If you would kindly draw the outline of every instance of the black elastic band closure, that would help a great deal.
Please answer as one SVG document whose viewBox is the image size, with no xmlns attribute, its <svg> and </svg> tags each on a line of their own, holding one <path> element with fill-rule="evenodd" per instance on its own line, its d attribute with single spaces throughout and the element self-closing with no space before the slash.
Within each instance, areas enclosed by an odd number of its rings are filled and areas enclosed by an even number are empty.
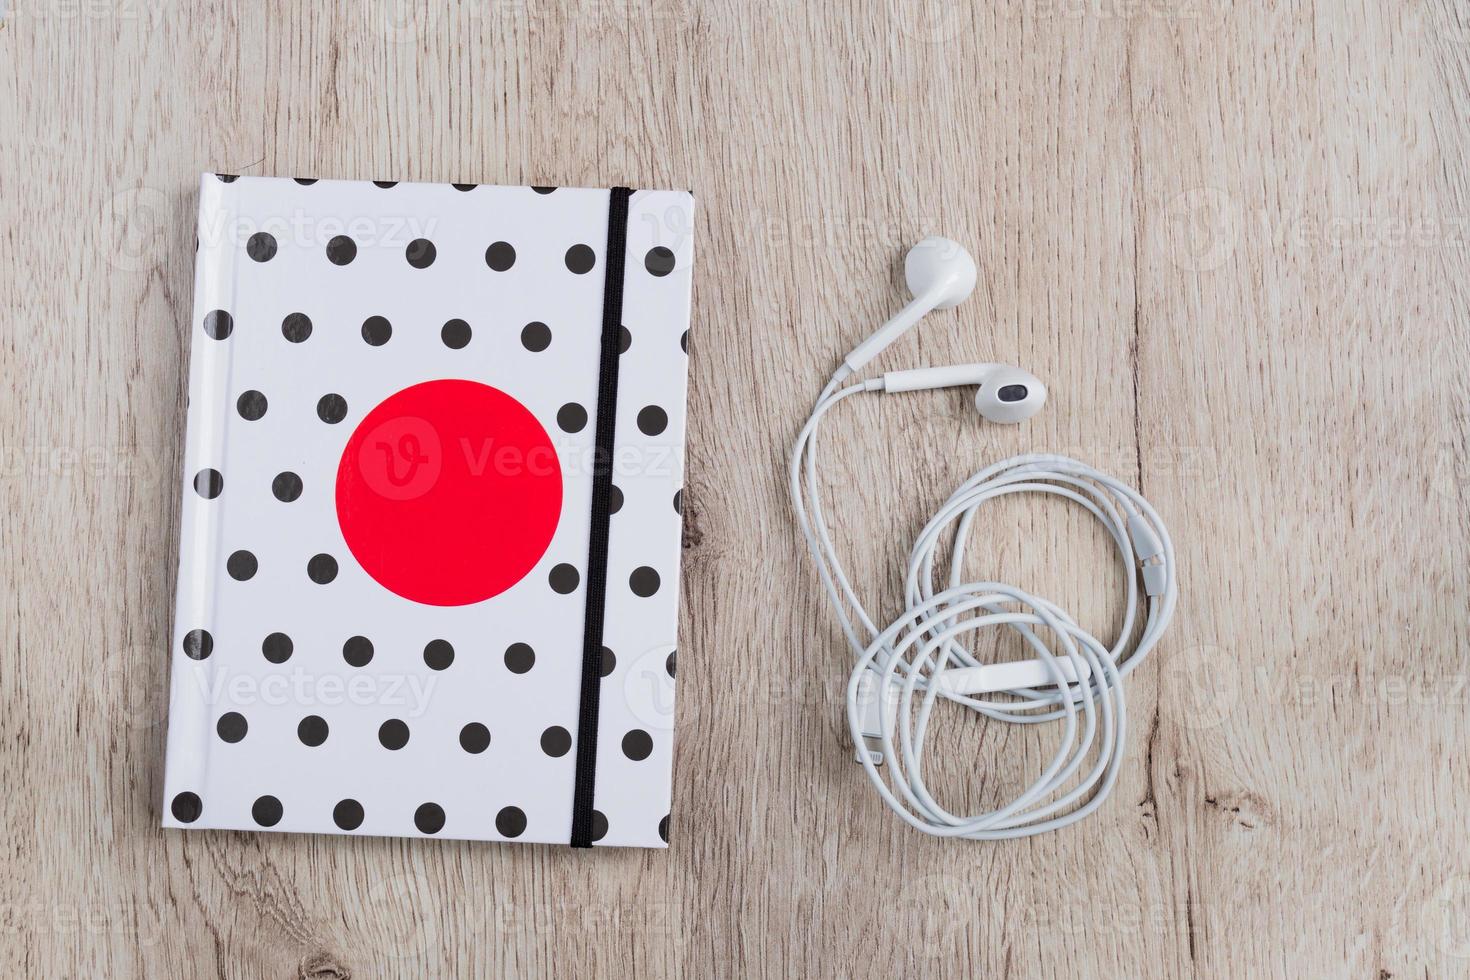
<svg viewBox="0 0 1470 980">
<path fill-rule="evenodd" d="M 628 213 L 631 188 L 613 188 L 610 193 L 609 213 L 605 261 L 605 278 L 594 452 L 590 540 L 586 580 L 587 585 L 575 768 L 575 784 L 570 844 L 574 847 L 592 847 L 603 645 L 612 480 Z"/>
</svg>

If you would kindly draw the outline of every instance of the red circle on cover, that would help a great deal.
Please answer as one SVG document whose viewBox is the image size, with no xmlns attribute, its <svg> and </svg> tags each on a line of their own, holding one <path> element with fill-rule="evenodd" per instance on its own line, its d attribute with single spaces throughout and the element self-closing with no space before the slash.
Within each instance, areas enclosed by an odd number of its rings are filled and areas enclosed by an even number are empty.
<svg viewBox="0 0 1470 980">
<path fill-rule="evenodd" d="M 396 392 L 369 412 L 349 438 L 339 464 L 336 487 L 336 513 L 345 541 L 355 559 L 374 580 L 399 596 L 428 605 L 455 606 L 478 602 L 502 593 L 526 576 L 543 556 L 556 529 L 562 506 L 562 476 L 559 461 L 546 431 L 532 413 L 507 393 L 475 381 L 448 379 L 422 383 Z"/>
</svg>

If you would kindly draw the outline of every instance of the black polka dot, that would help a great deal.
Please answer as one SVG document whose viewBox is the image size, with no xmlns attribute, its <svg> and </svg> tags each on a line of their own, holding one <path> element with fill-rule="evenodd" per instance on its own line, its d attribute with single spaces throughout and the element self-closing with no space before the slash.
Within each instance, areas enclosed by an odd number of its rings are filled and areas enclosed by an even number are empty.
<svg viewBox="0 0 1470 980">
<path fill-rule="evenodd" d="M 363 322 L 361 329 L 361 336 L 367 344 L 376 347 L 386 344 L 392 335 L 392 327 L 390 321 L 384 317 L 376 315 L 368 318 Z"/>
<path fill-rule="evenodd" d="M 643 597 L 649 597 L 655 594 L 660 586 L 660 577 L 654 568 L 642 566 L 632 572 L 629 579 L 629 584 L 634 594 Z"/>
<path fill-rule="evenodd" d="M 617 659 L 615 653 L 609 648 L 605 646 L 601 648 L 601 664 L 600 677 L 605 678 L 611 675 L 615 669 Z"/>
<path fill-rule="evenodd" d="M 193 482 L 194 488 L 199 495 L 207 499 L 213 499 L 219 496 L 223 488 L 223 476 L 217 469 L 207 468 L 197 472 Z"/>
<path fill-rule="evenodd" d="M 328 242 L 326 250 L 327 256 L 331 263 L 338 266 L 344 266 L 352 262 L 357 254 L 357 245 L 351 238 L 345 235 L 337 235 Z"/>
<path fill-rule="evenodd" d="M 248 723 L 245 717 L 237 712 L 226 712 L 217 720 L 216 729 L 219 738 L 227 743 L 238 743 L 245 737 L 248 731 Z"/>
<path fill-rule="evenodd" d="M 420 238 L 413 241 L 408 245 L 405 253 L 407 262 L 416 269 L 425 269 L 432 265 L 436 259 L 437 251 L 433 243 L 427 239 Z"/>
<path fill-rule="evenodd" d="M 523 674 L 531 670 L 535 662 L 535 654 L 533 648 L 524 642 L 518 642 L 510 645 L 505 651 L 504 660 L 507 669 L 516 674 Z"/>
<path fill-rule="evenodd" d="M 516 254 L 514 247 L 503 241 L 497 241 L 489 246 L 485 253 L 485 262 L 493 270 L 499 272 L 506 271 L 514 265 Z"/>
<path fill-rule="evenodd" d="M 258 569 L 258 562 L 255 556 L 247 550 L 237 550 L 230 555 L 227 560 L 227 570 L 230 576 L 238 581 L 246 581 L 253 577 Z"/>
<path fill-rule="evenodd" d="M 345 799 L 336 804 L 333 810 L 333 820 L 337 827 L 345 831 L 352 831 L 361 826 L 365 816 L 364 809 L 360 802 L 354 799 Z"/>
<path fill-rule="evenodd" d="M 592 248 L 585 244 L 576 244 L 567 249 L 564 259 L 567 268 L 572 272 L 579 275 L 587 273 L 595 266 L 596 257 Z"/>
<path fill-rule="evenodd" d="M 303 489 L 303 481 L 299 475 L 290 471 L 283 471 L 275 476 L 272 481 L 272 492 L 277 501 L 289 503 L 299 499 Z"/>
<path fill-rule="evenodd" d="M 382 181 L 376 180 L 372 182 L 379 188 L 388 189 L 397 185 L 398 181 Z"/>
<path fill-rule="evenodd" d="M 446 322 L 441 330 L 441 339 L 446 346 L 452 349 L 462 349 L 471 341 L 472 329 L 466 321 L 456 318 Z"/>
<path fill-rule="evenodd" d="M 574 402 L 565 404 L 557 411 L 557 423 L 562 430 L 569 433 L 575 433 L 580 431 L 586 426 L 588 419 L 587 410 L 581 405 Z"/>
<path fill-rule="evenodd" d="M 498 811 L 495 822 L 497 831 L 503 836 L 509 838 L 519 837 L 526 830 L 527 822 L 525 813 L 519 807 L 509 806 Z"/>
<path fill-rule="evenodd" d="M 289 660 L 294 651 L 294 643 L 288 635 L 282 632 L 272 632 L 263 639 L 261 647 L 263 656 L 272 664 L 282 664 Z"/>
<path fill-rule="evenodd" d="M 268 404 L 267 398 L 261 391 L 251 389 L 242 393 L 237 400 L 237 410 L 240 416 L 248 421 L 256 421 L 263 417 L 267 410 Z"/>
<path fill-rule="evenodd" d="M 445 823 L 445 813 L 442 807 L 435 803 L 430 802 L 423 804 L 416 809 L 414 816 L 414 822 L 419 831 L 427 835 L 435 834 L 442 829 Z"/>
<path fill-rule="evenodd" d="M 552 568 L 549 574 L 549 582 L 553 591 L 562 594 L 569 594 L 576 590 L 580 581 L 580 575 L 576 568 L 566 563 L 560 563 Z"/>
<path fill-rule="evenodd" d="M 328 723 L 319 715 L 308 715 L 299 722 L 297 732 L 299 740 L 304 744 L 310 747 L 315 747 L 324 743 L 328 737 L 329 731 Z"/>
<path fill-rule="evenodd" d="M 625 353 L 630 349 L 632 341 L 632 335 L 626 326 L 620 326 L 619 331 L 619 354 Z"/>
<path fill-rule="evenodd" d="M 660 821 L 658 827 L 658 832 L 661 839 L 666 843 L 669 841 L 670 815 L 665 815 Z"/>
<path fill-rule="evenodd" d="M 362 667 L 370 663 L 374 655 L 374 648 L 372 642 L 364 636 L 356 635 L 343 642 L 342 654 L 346 663 L 354 667 Z"/>
<path fill-rule="evenodd" d="M 671 678 L 675 677 L 676 671 L 676 651 L 672 651 L 666 659 L 666 670 Z"/>
<path fill-rule="evenodd" d="M 239 179 L 238 175 L 234 174 L 216 174 L 215 176 L 222 182 L 227 183 L 231 183 Z"/>
<path fill-rule="evenodd" d="M 653 744 L 650 734 L 638 728 L 625 734 L 622 740 L 622 751 L 627 758 L 634 761 L 641 761 L 649 757 L 653 748 Z"/>
<path fill-rule="evenodd" d="M 436 639 L 429 642 L 425 647 L 423 653 L 423 659 L 426 665 L 437 672 L 448 668 L 453 662 L 455 654 L 453 646 L 448 641 L 441 639 Z"/>
<path fill-rule="evenodd" d="M 233 330 L 233 318 L 228 312 L 221 310 L 213 310 L 204 316 L 203 329 L 210 338 L 216 340 L 223 340 L 229 337 Z"/>
<path fill-rule="evenodd" d="M 686 355 L 688 352 L 688 340 L 689 332 L 687 329 L 682 333 L 680 342 L 682 350 Z"/>
<path fill-rule="evenodd" d="M 522 345 L 528 350 L 534 352 L 544 351 L 551 343 L 552 336 L 549 327 L 544 323 L 537 321 L 530 322 L 522 329 L 520 337 Z"/>
<path fill-rule="evenodd" d="M 675 269 L 675 254 L 665 246 L 655 246 L 646 253 L 644 261 L 645 269 L 652 275 L 656 277 L 667 276 Z"/>
<path fill-rule="evenodd" d="M 277 254 L 277 243 L 275 238 L 267 232 L 257 232 L 248 239 L 246 248 L 248 257 L 257 262 L 267 262 Z"/>
<path fill-rule="evenodd" d="M 309 186 L 317 182 L 318 179 L 314 178 L 294 178 L 295 182 L 304 186 Z"/>
<path fill-rule="evenodd" d="M 285 317 L 282 322 L 282 335 L 291 343 L 302 343 L 310 337 L 313 327 L 312 321 L 306 314 L 299 312 L 293 312 Z"/>
<path fill-rule="evenodd" d="M 610 514 L 615 514 L 622 508 L 624 501 L 624 497 L 622 491 L 615 485 L 610 486 L 609 511 Z"/>
<path fill-rule="evenodd" d="M 451 186 L 455 189 L 459 191 L 467 192 L 475 189 L 478 185 L 474 183 L 452 183 Z"/>
<path fill-rule="evenodd" d="M 593 810 L 591 817 L 591 840 L 595 842 L 600 840 L 605 837 L 608 831 L 608 822 L 606 817 L 601 811 Z"/>
<path fill-rule="evenodd" d="M 483 723 L 473 722 L 463 726 L 459 736 L 459 743 L 465 751 L 474 754 L 478 754 L 486 750 L 490 744 L 491 738 L 489 730 Z"/>
<path fill-rule="evenodd" d="M 666 412 L 661 407 L 649 405 L 639 411 L 637 418 L 638 429 L 646 435 L 655 436 L 664 432 L 668 424 L 668 418 Z"/>
<path fill-rule="evenodd" d="M 194 660 L 204 660 L 211 655 L 214 643 L 212 636 L 208 631 L 201 629 L 194 629 L 185 634 L 182 643 L 182 648 L 185 655 Z"/>
<path fill-rule="evenodd" d="M 392 750 L 399 750 L 409 741 L 410 733 L 406 723 L 398 719 L 389 719 L 380 726 L 378 733 L 378 738 L 383 747 Z"/>
<path fill-rule="evenodd" d="M 186 791 L 178 794 L 172 800 L 170 810 L 175 819 L 183 823 L 191 823 L 197 820 L 202 813 L 202 801 L 196 793 Z"/>
<path fill-rule="evenodd" d="M 330 393 L 319 398 L 316 410 L 320 419 L 329 424 L 336 424 L 346 417 L 347 409 L 347 402 L 340 394 Z"/>
<path fill-rule="evenodd" d="M 540 745 L 544 753 L 551 757 L 562 757 L 570 751 L 572 744 L 571 734 L 562 726 L 552 726 L 544 730 L 540 738 Z"/>
<path fill-rule="evenodd" d="M 327 584 L 333 581 L 338 573 L 338 565 L 335 559 L 330 555 L 322 553 L 314 556 L 308 561 L 307 572 L 310 579 L 317 584 Z"/>
<path fill-rule="evenodd" d="M 557 188 L 553 186 L 532 186 L 533 191 L 539 194 L 546 195 L 554 192 Z"/>
<path fill-rule="evenodd" d="M 684 491 L 680 489 L 674 491 L 674 513 L 679 514 L 684 514 Z"/>
<path fill-rule="evenodd" d="M 270 827 L 276 825 L 283 816 L 283 808 L 281 802 L 275 796 L 265 795 L 256 799 L 252 807 L 252 816 L 256 823 L 263 827 Z"/>
</svg>

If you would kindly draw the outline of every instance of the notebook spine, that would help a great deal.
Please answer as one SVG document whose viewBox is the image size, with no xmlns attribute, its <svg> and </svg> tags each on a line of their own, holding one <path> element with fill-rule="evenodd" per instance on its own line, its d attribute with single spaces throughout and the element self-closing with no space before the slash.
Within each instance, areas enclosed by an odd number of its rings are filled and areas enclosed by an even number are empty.
<svg viewBox="0 0 1470 980">
<path fill-rule="evenodd" d="M 217 506 L 217 495 L 230 492 L 228 487 L 212 488 L 208 470 L 222 473 L 231 416 L 228 397 L 233 361 L 233 313 L 239 249 L 228 247 L 235 216 L 234 189 L 212 174 L 204 174 L 200 181 L 193 317 L 188 327 L 189 368 L 186 433 L 181 484 L 179 555 L 173 635 L 164 810 L 164 823 L 208 823 L 208 813 L 182 821 L 169 803 L 183 792 L 203 795 L 213 741 L 211 729 L 215 701 L 220 690 L 219 664 L 223 661 L 214 647 L 219 637 L 215 622 L 219 577 L 222 573 L 223 507 Z M 216 310 L 231 315 L 230 328 L 224 328 Z"/>
</svg>

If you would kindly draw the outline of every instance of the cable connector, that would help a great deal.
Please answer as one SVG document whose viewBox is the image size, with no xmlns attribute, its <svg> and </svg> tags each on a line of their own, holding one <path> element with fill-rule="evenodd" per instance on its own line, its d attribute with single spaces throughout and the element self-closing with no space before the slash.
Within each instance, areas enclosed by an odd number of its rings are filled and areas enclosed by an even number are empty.
<svg viewBox="0 0 1470 980">
<path fill-rule="evenodd" d="M 1131 513 L 1126 521 L 1135 555 L 1140 564 L 1145 593 L 1152 598 L 1161 595 L 1165 592 L 1168 576 L 1163 544 L 1152 526 L 1141 513 Z"/>
<path fill-rule="evenodd" d="M 1091 675 L 1091 667 L 1081 656 L 1063 654 L 1055 657 L 1055 674 L 1052 664 L 1040 659 L 1006 662 L 976 666 L 946 669 L 939 676 L 938 683 L 942 691 L 948 694 L 965 696 L 988 693 L 1045 687 L 1057 684 L 1057 672 L 1067 685 L 1087 680 Z"/>
<path fill-rule="evenodd" d="M 1142 565 L 1142 573 L 1145 593 L 1150 597 L 1156 597 L 1161 595 L 1165 592 L 1168 574 L 1167 566 L 1161 561 L 1157 563 L 1150 563 Z"/>
<path fill-rule="evenodd" d="M 862 763 L 864 753 L 875 766 L 883 764 L 884 724 L 891 732 L 896 716 L 899 690 L 893 685 L 883 685 L 880 676 L 873 670 L 866 670 L 859 679 L 857 690 L 857 703 L 860 715 L 859 743 L 854 746 L 855 762 Z"/>
<path fill-rule="evenodd" d="M 1135 554 L 1140 562 L 1146 562 L 1150 559 L 1162 555 L 1164 550 L 1161 540 L 1145 517 L 1140 513 L 1131 513 L 1126 521 Z"/>
</svg>

